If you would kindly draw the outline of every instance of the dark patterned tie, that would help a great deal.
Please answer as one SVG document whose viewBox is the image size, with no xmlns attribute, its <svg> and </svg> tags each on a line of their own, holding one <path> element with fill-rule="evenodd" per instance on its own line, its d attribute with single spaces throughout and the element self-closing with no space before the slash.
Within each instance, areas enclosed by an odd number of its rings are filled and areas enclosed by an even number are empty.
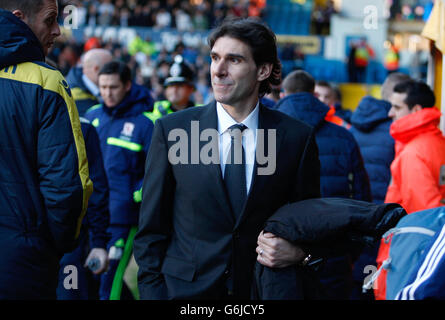
<svg viewBox="0 0 445 320">
<path fill-rule="evenodd" d="M 235 124 L 228 128 L 231 138 L 231 147 L 226 161 L 224 175 L 224 180 L 232 209 L 236 220 L 240 216 L 247 197 L 245 164 L 245 153 L 242 144 L 242 133 L 247 127 L 242 124 Z"/>
</svg>

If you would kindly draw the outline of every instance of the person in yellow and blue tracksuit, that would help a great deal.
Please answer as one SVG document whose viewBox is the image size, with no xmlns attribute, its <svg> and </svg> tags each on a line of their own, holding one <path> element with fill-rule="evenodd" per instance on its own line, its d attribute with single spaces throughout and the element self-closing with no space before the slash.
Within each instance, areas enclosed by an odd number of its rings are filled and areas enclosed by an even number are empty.
<svg viewBox="0 0 445 320">
<path fill-rule="evenodd" d="M 86 111 L 91 107 L 99 103 L 100 98 L 100 94 L 98 86 L 98 74 L 100 70 L 104 65 L 112 60 L 112 54 L 108 50 L 100 48 L 94 48 L 85 53 L 82 58 L 82 65 L 73 67 L 69 72 L 66 79 L 70 87 L 80 116 L 83 116 Z"/>
<path fill-rule="evenodd" d="M 69 87 L 61 73 L 45 63 L 45 56 L 60 31 L 57 21 L 58 6 L 56 0 L 30 0 L 12 1 L 2 0 L 0 4 L 0 190 L 0 299 L 56 299 L 59 260 L 63 254 L 75 248 L 81 225 L 92 190 L 92 183 L 89 177 L 88 164 L 78 113 Z"/>
<path fill-rule="evenodd" d="M 109 224 L 109 191 L 108 180 L 105 172 L 98 134 L 95 128 L 87 119 L 80 116 L 81 128 L 84 139 L 89 166 L 89 173 L 94 185 L 94 190 L 89 200 L 87 211 L 82 223 L 79 239 L 79 244 L 74 250 L 64 255 L 60 261 L 59 280 L 57 291 L 57 300 L 97 300 L 99 297 L 100 275 L 105 272 L 108 266 L 108 261 L 107 246 L 109 239 L 109 235 L 107 231 Z M 65 285 L 67 275 L 65 269 L 73 266 L 77 267 L 77 285 L 75 290 L 70 286 Z"/>
<path fill-rule="evenodd" d="M 140 186 L 144 176 L 144 169 L 145 159 L 150 145 L 153 128 L 153 123 L 145 114 L 153 104 L 153 100 L 147 88 L 132 83 L 131 72 L 127 65 L 119 61 L 113 61 L 103 66 L 99 73 L 99 87 L 103 103 L 90 108 L 85 114 L 85 118 L 95 126 L 98 133 L 105 169 L 109 184 L 109 200 L 110 224 L 108 231 L 111 236 L 108 246 L 109 268 L 107 272 L 102 275 L 99 294 L 101 300 L 114 299 L 119 299 L 122 292 L 122 300 L 127 297 L 126 287 L 123 283 L 123 275 L 132 253 L 132 240 L 137 229 L 139 209 L 140 204 L 133 201 L 133 192 Z"/>
</svg>

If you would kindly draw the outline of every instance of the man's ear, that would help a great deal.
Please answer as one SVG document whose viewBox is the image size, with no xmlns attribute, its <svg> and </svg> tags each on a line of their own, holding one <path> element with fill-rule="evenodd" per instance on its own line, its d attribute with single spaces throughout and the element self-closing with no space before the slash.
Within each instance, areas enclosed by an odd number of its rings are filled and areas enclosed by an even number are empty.
<svg viewBox="0 0 445 320">
<path fill-rule="evenodd" d="M 132 82 L 130 81 L 128 81 L 125 86 L 125 91 L 128 92 L 130 91 L 132 84 Z"/>
<path fill-rule="evenodd" d="M 21 20 L 24 20 L 25 19 L 25 15 L 24 14 L 21 10 L 17 9 L 13 11 L 12 10 L 12 14 L 16 15 L 15 16 Z"/>
<path fill-rule="evenodd" d="M 258 81 L 262 81 L 268 78 L 272 72 L 273 64 L 269 63 L 265 63 L 261 65 L 258 70 Z"/>
<path fill-rule="evenodd" d="M 422 110 L 422 107 L 418 104 L 417 104 L 411 109 L 411 113 L 412 113 Z"/>
</svg>

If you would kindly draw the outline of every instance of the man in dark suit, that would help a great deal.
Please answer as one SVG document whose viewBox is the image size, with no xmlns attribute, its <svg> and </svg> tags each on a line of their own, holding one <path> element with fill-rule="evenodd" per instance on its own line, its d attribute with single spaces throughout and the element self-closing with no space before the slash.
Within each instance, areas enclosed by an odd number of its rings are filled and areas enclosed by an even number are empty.
<svg viewBox="0 0 445 320">
<path fill-rule="evenodd" d="M 173 113 L 157 120 L 147 160 L 138 232 L 135 238 L 134 251 L 139 268 L 138 281 L 141 299 L 246 299 L 250 297 L 253 268 L 257 258 L 261 262 L 261 252 L 255 253 L 256 241 L 266 220 L 278 209 L 288 203 L 319 196 L 319 166 L 318 153 L 312 127 L 259 104 L 259 99 L 281 80 L 281 66 L 277 57 L 275 34 L 257 19 L 236 19 L 224 23 L 209 35 L 211 54 L 211 79 L 216 102 Z M 294 263 L 304 259 L 305 253 L 297 247 L 290 259 Z M 275 261 L 281 259 L 277 250 Z"/>
</svg>

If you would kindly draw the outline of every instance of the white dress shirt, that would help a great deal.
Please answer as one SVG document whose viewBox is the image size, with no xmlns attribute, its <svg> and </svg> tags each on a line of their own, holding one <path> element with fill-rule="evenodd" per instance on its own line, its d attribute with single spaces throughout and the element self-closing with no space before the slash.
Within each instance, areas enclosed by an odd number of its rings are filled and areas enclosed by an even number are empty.
<svg viewBox="0 0 445 320">
<path fill-rule="evenodd" d="M 252 180 L 255 160 L 256 144 L 259 114 L 259 102 L 256 106 L 254 109 L 241 123 L 248 127 L 243 131 L 242 138 L 242 143 L 245 151 L 246 167 L 246 189 L 248 195 Z M 224 176 L 225 166 L 226 160 L 230 151 L 231 143 L 231 135 L 227 129 L 233 125 L 238 124 L 222 106 L 218 101 L 217 104 L 218 129 L 219 135 L 219 146 L 220 164 L 223 178 Z"/>
</svg>

